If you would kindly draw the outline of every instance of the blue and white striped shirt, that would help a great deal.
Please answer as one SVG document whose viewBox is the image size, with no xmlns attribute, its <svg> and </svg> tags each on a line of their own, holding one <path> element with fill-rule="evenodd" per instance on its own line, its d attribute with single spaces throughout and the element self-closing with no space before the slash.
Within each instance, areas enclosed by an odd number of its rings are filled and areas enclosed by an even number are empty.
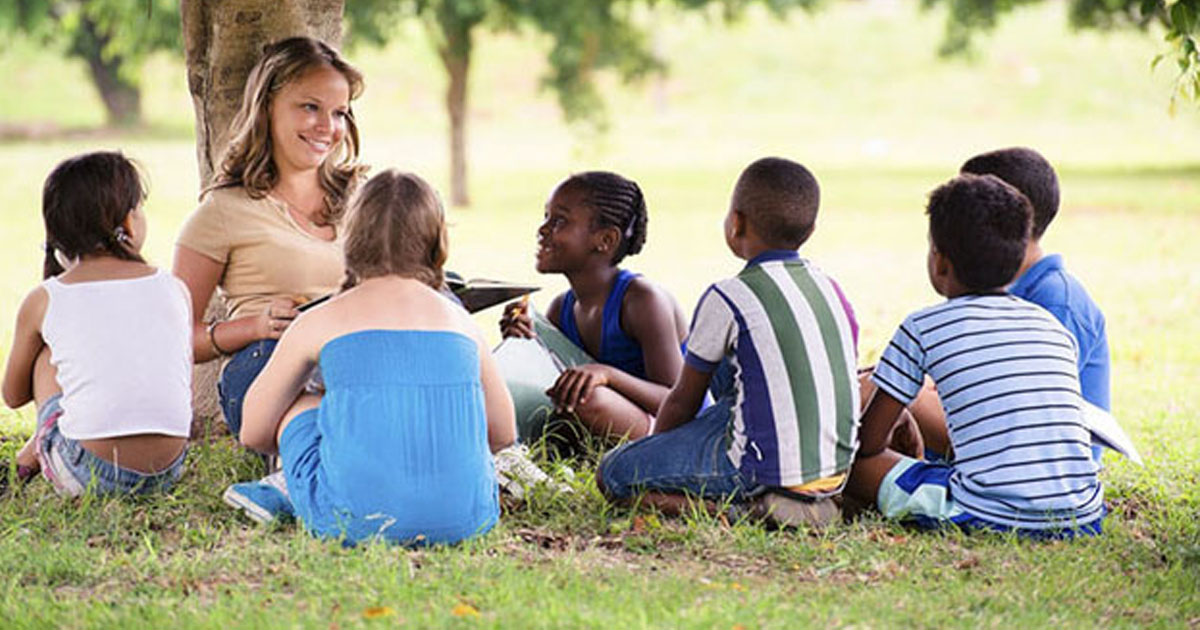
<svg viewBox="0 0 1200 630">
<path fill-rule="evenodd" d="M 1014 528 L 1041 529 L 1071 527 L 1090 523 L 1103 515 L 1103 490 L 1090 454 L 1090 436 L 1080 417 L 1081 398 L 1076 363 L 1076 342 L 1061 324 L 1043 308 L 1007 294 L 961 296 L 907 316 L 885 351 L 872 377 L 877 386 L 907 406 L 915 399 L 927 373 L 936 384 L 946 416 L 954 456 L 950 487 L 951 497 L 969 513 L 981 519 Z"/>
</svg>

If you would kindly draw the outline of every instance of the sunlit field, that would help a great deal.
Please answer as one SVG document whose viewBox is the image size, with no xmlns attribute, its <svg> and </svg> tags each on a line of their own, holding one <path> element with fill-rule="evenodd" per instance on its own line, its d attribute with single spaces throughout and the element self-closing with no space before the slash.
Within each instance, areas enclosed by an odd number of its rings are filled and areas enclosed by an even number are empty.
<svg viewBox="0 0 1200 630">
<path fill-rule="evenodd" d="M 548 190 L 573 170 L 613 169 L 641 183 L 651 208 L 647 247 L 626 265 L 670 289 L 689 312 L 706 285 L 741 268 L 724 245 L 719 228 L 735 177 L 754 158 L 779 154 L 808 164 L 822 183 L 822 207 L 816 234 L 801 250 L 842 283 L 862 325 L 860 364 L 872 363 L 904 314 L 938 299 L 925 279 L 925 197 L 978 151 L 1019 144 L 1037 148 L 1058 167 L 1063 190 L 1062 210 L 1042 244 L 1061 254 L 1105 312 L 1113 353 L 1113 411 L 1141 449 L 1145 469 L 1109 454 L 1104 475 L 1112 512 L 1102 539 L 1038 545 L 1003 537 L 923 534 L 869 519 L 819 532 L 777 532 L 702 516 L 674 520 L 605 506 L 592 485 L 594 461 L 573 461 L 575 494 L 540 496 L 506 514 L 496 532 L 459 548 L 415 551 L 376 546 L 351 551 L 309 538 L 292 525 L 260 529 L 219 502 L 225 485 L 256 476 L 256 463 L 225 439 L 195 445 L 183 485 L 169 496 L 148 500 L 60 500 L 43 480 L 0 499 L 0 627 L 647 627 L 680 628 L 861 627 L 1196 627 L 1200 614 L 1200 403 L 1192 391 L 1200 380 L 1200 247 L 1200 108 L 1190 103 L 1168 116 L 1169 67 L 1150 72 L 1157 35 L 1070 33 L 1058 5 L 1019 12 L 980 44 L 975 60 L 938 60 L 941 14 L 922 15 L 908 3 L 846 4 L 781 22 L 757 15 L 733 25 L 663 12 L 645 16 L 671 73 L 632 88 L 603 76 L 609 124 L 606 134 L 564 125 L 551 95 L 537 90 L 544 41 L 489 35 L 479 42 L 470 109 L 471 208 L 451 210 L 451 268 L 465 275 L 537 283 L 536 305 L 544 307 L 566 282 L 533 271 L 534 234 Z M 146 66 L 146 130 L 122 135 L 84 131 L 104 120 L 82 66 L 18 41 L 0 51 L 0 128 L 43 129 L 47 140 L 0 143 L 0 356 L 7 356 L 17 304 L 41 278 L 41 182 L 56 162 L 79 151 L 116 147 L 140 161 L 150 180 L 148 258 L 169 268 L 176 232 L 198 197 L 190 102 L 180 61 L 157 57 Z M 347 54 L 367 76 L 367 92 L 356 106 L 368 164 L 416 171 L 444 191 L 448 159 L 439 65 L 416 27 L 386 50 L 352 49 Z M 33 429 L 34 409 L 0 410 L 0 454 L 10 454 Z M 496 341 L 496 308 L 477 317 Z"/>
</svg>

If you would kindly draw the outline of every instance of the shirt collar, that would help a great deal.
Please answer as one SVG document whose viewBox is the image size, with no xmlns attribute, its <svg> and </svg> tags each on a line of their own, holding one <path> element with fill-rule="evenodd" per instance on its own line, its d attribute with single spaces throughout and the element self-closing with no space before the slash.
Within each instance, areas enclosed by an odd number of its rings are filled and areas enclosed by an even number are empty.
<svg viewBox="0 0 1200 630">
<path fill-rule="evenodd" d="M 1009 288 L 1009 293 L 1019 296 L 1023 295 L 1039 283 L 1046 274 L 1063 268 L 1062 257 L 1058 254 L 1051 254 L 1043 257 L 1018 278 Z"/>
<path fill-rule="evenodd" d="M 787 249 L 774 249 L 765 251 L 756 256 L 746 263 L 746 268 L 768 262 L 777 261 L 781 261 L 798 260 L 800 257 L 798 251 Z"/>
</svg>

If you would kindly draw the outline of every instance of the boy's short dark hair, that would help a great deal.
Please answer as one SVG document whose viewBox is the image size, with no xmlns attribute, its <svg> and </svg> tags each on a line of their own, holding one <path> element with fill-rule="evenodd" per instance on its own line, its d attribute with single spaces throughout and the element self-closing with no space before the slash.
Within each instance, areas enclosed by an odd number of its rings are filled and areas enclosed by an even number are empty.
<svg viewBox="0 0 1200 630">
<path fill-rule="evenodd" d="M 1029 200 L 1015 188 L 994 175 L 963 174 L 940 186 L 931 193 L 927 210 L 930 237 L 935 248 L 950 260 L 957 280 L 969 291 L 982 291 L 1000 288 L 1008 284 L 1020 268 L 1030 236 L 1032 211 Z"/>
<path fill-rule="evenodd" d="M 998 177 L 1018 190 L 1029 199 L 1033 209 L 1032 238 L 1039 240 L 1058 212 L 1060 200 L 1060 191 L 1056 174 L 1050 163 L 1035 150 L 1023 147 L 1012 147 L 975 155 L 962 165 L 960 172 L 979 175 L 990 174 Z"/>
<path fill-rule="evenodd" d="M 820 193 L 818 182 L 811 172 L 801 164 L 784 158 L 768 157 L 753 162 L 740 175 L 735 186 L 732 203 L 734 209 L 743 213 L 761 238 L 773 249 L 798 249 L 813 232 L 819 206 Z"/>
</svg>

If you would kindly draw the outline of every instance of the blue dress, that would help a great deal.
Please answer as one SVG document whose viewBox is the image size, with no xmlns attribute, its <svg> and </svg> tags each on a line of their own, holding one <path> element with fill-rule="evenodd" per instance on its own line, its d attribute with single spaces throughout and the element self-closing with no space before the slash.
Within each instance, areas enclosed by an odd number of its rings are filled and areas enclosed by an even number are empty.
<svg viewBox="0 0 1200 630">
<path fill-rule="evenodd" d="M 638 342 L 625 334 L 620 325 L 621 310 L 624 297 L 632 281 L 640 275 L 626 270 L 620 270 L 603 308 L 599 354 L 594 357 L 597 362 L 615 367 L 629 374 L 644 380 L 647 379 L 642 349 Z M 568 290 L 564 297 L 559 316 L 559 328 L 578 347 L 587 350 L 578 328 L 573 308 L 576 300 L 573 290 Z"/>
<path fill-rule="evenodd" d="M 320 406 L 296 417 L 281 436 L 280 449 L 290 494 L 297 515 L 312 534 L 343 539 L 348 544 L 375 537 L 403 544 L 452 543 L 490 530 L 499 518 L 498 489 L 487 439 L 487 421 L 476 342 L 464 335 L 450 331 L 373 330 L 351 333 L 327 342 L 319 356 L 326 389 Z"/>
</svg>

